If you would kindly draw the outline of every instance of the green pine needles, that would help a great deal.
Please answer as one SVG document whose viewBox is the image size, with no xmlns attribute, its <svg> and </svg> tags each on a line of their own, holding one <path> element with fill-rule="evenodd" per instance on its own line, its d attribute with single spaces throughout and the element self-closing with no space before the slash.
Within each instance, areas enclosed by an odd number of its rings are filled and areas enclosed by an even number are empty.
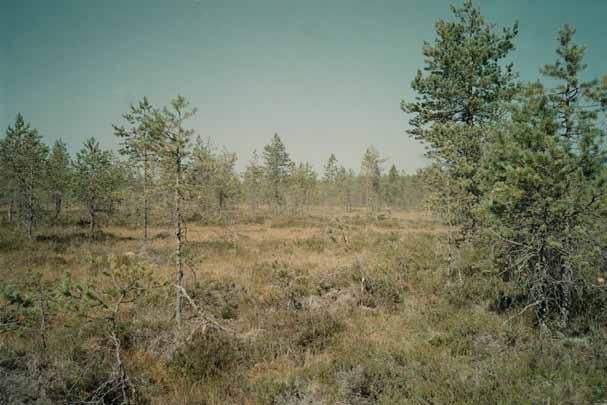
<svg viewBox="0 0 607 405">
<path fill-rule="evenodd" d="M 540 71 L 556 86 L 548 91 L 540 82 L 528 84 L 517 83 L 512 64 L 506 63 L 518 30 L 517 24 L 498 33 L 493 25 L 486 22 L 469 0 L 461 8 L 453 7 L 454 21 L 436 23 L 437 37 L 433 44 L 426 43 L 423 50 L 427 62 L 423 72 L 419 71 L 411 86 L 418 93 L 414 102 L 402 103 L 403 110 L 412 115 L 409 133 L 425 144 L 432 163 L 431 181 L 434 186 L 436 208 L 458 236 L 448 240 L 458 248 L 465 241 L 481 247 L 489 247 L 502 279 L 527 299 L 526 309 L 534 309 L 540 323 L 545 324 L 555 320 L 560 328 L 567 328 L 582 314 L 586 320 L 604 317 L 597 309 L 607 301 L 607 291 L 595 282 L 605 264 L 605 194 L 606 168 L 605 129 L 601 121 L 607 102 L 607 79 L 583 81 L 585 47 L 573 43 L 574 29 L 566 25 L 559 33 L 558 60 L 553 64 L 544 66 Z"/>
</svg>

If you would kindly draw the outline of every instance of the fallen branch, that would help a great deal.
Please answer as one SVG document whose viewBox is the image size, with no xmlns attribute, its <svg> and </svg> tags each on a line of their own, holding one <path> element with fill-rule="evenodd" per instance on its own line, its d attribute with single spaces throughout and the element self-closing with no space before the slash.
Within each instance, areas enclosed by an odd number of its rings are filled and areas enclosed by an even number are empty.
<svg viewBox="0 0 607 405">
<path fill-rule="evenodd" d="M 199 308 L 199 307 L 189 295 L 183 286 L 177 285 L 176 287 L 186 299 L 191 306 L 195 309 L 201 319 L 200 323 L 195 330 L 201 327 L 201 326 L 206 329 L 206 326 L 210 325 L 219 330 L 226 331 L 224 332 L 234 333 L 234 331 L 222 325 L 210 315 L 207 314 Z"/>
<path fill-rule="evenodd" d="M 529 304 L 525 307 L 524 306 L 523 310 L 516 314 L 511 317 L 505 321 L 502 325 L 503 326 L 504 326 L 508 323 L 515 318 L 524 314 L 528 309 L 540 304 L 540 301 L 536 301 L 536 302 Z"/>
</svg>

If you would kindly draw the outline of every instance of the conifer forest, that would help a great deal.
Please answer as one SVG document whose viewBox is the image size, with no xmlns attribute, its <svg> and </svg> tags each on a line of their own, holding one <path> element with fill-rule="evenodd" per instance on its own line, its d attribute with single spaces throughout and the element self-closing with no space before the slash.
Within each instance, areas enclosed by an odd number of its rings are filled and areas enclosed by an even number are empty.
<svg viewBox="0 0 607 405">
<path fill-rule="evenodd" d="M 518 51 L 523 32 L 536 29 L 516 20 L 496 23 L 482 13 L 488 1 L 453 0 L 453 6 L 441 1 L 432 16 L 431 36 L 414 40 L 416 69 L 391 85 L 404 95 L 389 101 L 402 120 L 400 137 L 422 146 L 423 165 L 414 171 L 400 167 L 394 157 L 406 151 L 379 148 L 381 133 L 371 133 L 357 148 L 356 165 L 342 149 L 312 144 L 316 156 L 306 156 L 287 129 L 271 130 L 245 155 L 233 151 L 223 137 L 197 124 L 213 120 L 206 107 L 175 91 L 172 98 L 161 99 L 142 92 L 119 106 L 101 132 L 83 132 L 77 140 L 47 131 L 27 109 L 12 115 L 0 134 L 0 404 L 605 404 L 607 395 L 607 65 L 600 65 L 607 55 L 579 40 L 587 30 L 607 36 L 606 27 L 572 26 L 563 15 L 557 32 L 533 31 L 551 45 L 549 58 L 531 68 Z M 225 101 L 222 108 L 237 121 L 239 111 L 256 107 Z M 92 100 L 86 109 L 102 108 Z M 324 164 L 307 161 L 319 155 Z"/>
</svg>

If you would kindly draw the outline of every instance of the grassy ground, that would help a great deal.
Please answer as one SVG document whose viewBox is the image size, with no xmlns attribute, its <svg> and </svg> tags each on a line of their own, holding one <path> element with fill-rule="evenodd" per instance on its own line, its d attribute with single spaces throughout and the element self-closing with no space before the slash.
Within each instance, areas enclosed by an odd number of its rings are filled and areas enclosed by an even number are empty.
<svg viewBox="0 0 607 405">
<path fill-rule="evenodd" d="M 597 328 L 580 337 L 558 336 L 538 329 L 520 307 L 503 312 L 490 310 L 500 286 L 484 277 L 483 259 L 471 253 L 460 263 L 464 284 L 446 276 L 445 229 L 423 212 L 394 212 L 377 216 L 362 212 L 268 218 L 219 226 L 187 225 L 186 289 L 197 305 L 226 329 L 200 328 L 196 310 L 186 302 L 184 324 L 177 331 L 174 318 L 173 265 L 173 241 L 170 228 L 154 228 L 149 246 L 143 250 L 139 229 L 107 226 L 102 240 L 88 241 L 84 229 L 73 226 L 46 230 L 31 244 L 5 227 L 0 242 L 0 275 L 4 297 L 0 302 L 0 402 L 70 403 L 90 399 L 96 389 L 116 373 L 115 358 L 102 307 L 78 305 L 77 299 L 60 292 L 66 283 L 84 282 L 97 292 L 112 284 L 103 274 L 110 267 L 149 269 L 153 287 L 132 303 L 124 303 L 118 314 L 122 358 L 138 403 L 165 404 L 255 404 L 536 403 L 600 403 L 607 398 L 606 330 Z M 108 393 L 104 402 L 119 401 L 117 393 Z M 37 283 L 35 273 L 43 275 Z"/>
</svg>

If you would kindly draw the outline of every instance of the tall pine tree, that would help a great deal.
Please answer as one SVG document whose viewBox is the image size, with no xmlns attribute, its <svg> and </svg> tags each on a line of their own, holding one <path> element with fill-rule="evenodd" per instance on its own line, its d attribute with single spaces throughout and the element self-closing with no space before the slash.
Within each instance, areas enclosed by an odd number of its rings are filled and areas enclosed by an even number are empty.
<svg viewBox="0 0 607 405">
<path fill-rule="evenodd" d="M 23 226 L 28 237 L 32 240 L 34 223 L 41 213 L 42 209 L 40 202 L 45 184 L 48 152 L 48 148 L 42 141 L 41 135 L 24 120 L 22 115 L 18 113 L 14 126 L 8 128 L 5 138 L 0 145 L 0 155 L 9 185 L 9 191 L 12 195 L 11 204 L 8 215 L 12 215 L 12 206 L 16 207 L 19 220 Z"/>
<path fill-rule="evenodd" d="M 131 105 L 128 113 L 122 116 L 128 123 L 129 127 L 113 125 L 115 135 L 122 139 L 122 146 L 119 152 L 125 156 L 141 170 L 142 198 L 143 211 L 142 213 L 144 242 L 147 242 L 148 236 L 149 212 L 149 200 L 150 190 L 152 186 L 154 165 L 157 160 L 157 155 L 159 140 L 159 136 L 153 123 L 154 109 L 145 96 L 137 105 Z"/>
<path fill-rule="evenodd" d="M 49 190 L 54 207 L 54 220 L 58 219 L 61 212 L 64 200 L 69 191 L 72 178 L 72 162 L 65 143 L 61 140 L 57 140 L 52 146 L 48 164 L 48 179 L 47 186 Z"/>
<path fill-rule="evenodd" d="M 103 150 L 98 141 L 94 138 L 89 138 L 84 144 L 82 149 L 77 153 L 74 165 L 74 185 L 75 191 L 79 199 L 86 207 L 89 217 L 89 232 L 91 238 L 94 238 L 99 225 L 99 214 L 103 212 L 109 212 L 111 205 L 114 193 L 119 182 L 118 175 L 113 166 L 113 156 L 111 151 Z"/>
<path fill-rule="evenodd" d="M 245 198 L 248 202 L 254 214 L 259 207 L 262 197 L 262 193 L 264 184 L 264 169 L 257 151 L 253 151 L 252 157 L 248 164 L 247 164 L 243 178 L 243 190 Z"/>
<path fill-rule="evenodd" d="M 285 190 L 288 184 L 288 180 L 293 164 L 284 144 L 278 134 L 274 134 L 271 143 L 265 146 L 263 152 L 265 176 L 270 189 L 270 200 L 276 209 L 285 204 Z"/>
<path fill-rule="evenodd" d="M 196 109 L 190 107 L 190 103 L 182 96 L 178 95 L 175 99 L 171 100 L 170 106 L 154 113 L 154 121 L 153 126 L 159 137 L 159 154 L 166 181 L 165 187 L 173 196 L 173 217 L 175 232 L 175 279 L 176 297 L 175 308 L 177 325 L 181 326 L 181 304 L 183 284 L 183 260 L 184 234 L 183 205 L 188 187 L 185 181 L 191 152 L 191 143 L 194 131 L 185 127 L 185 122 L 196 114 Z"/>
<path fill-rule="evenodd" d="M 372 146 L 367 148 L 363 156 L 361 166 L 361 176 L 364 183 L 363 187 L 364 197 L 364 202 L 366 205 L 374 210 L 378 210 L 381 205 L 381 199 L 380 186 L 382 171 L 382 164 L 386 161 L 380 155 L 378 151 Z"/>
<path fill-rule="evenodd" d="M 439 20 L 436 24 L 436 37 L 433 44 L 425 42 L 423 49 L 426 65 L 423 72 L 418 71 L 411 88 L 418 94 L 414 102 L 401 102 L 402 110 L 411 115 L 409 134 L 424 143 L 427 149 L 427 155 L 433 162 L 439 207 L 451 207 L 448 220 L 463 225 L 464 234 L 477 228 L 473 213 L 480 198 L 478 183 L 475 178 L 486 139 L 486 132 L 482 128 L 494 122 L 501 115 L 503 102 L 511 99 L 516 89 L 512 65 L 503 62 L 514 48 L 513 42 L 518 30 L 517 24 L 500 32 L 490 23 L 486 21 L 470 0 L 465 0 L 462 7 L 451 7 L 454 19 L 450 21 Z"/>
<path fill-rule="evenodd" d="M 583 82 L 580 76 L 585 66 L 583 62 L 584 48 L 573 43 L 573 28 L 566 26 L 560 31 L 558 53 L 559 57 L 554 64 L 545 66 L 541 72 L 558 81 L 555 89 L 546 91 L 540 83 L 531 84 L 512 107 L 510 118 L 497 127 L 482 164 L 481 176 L 484 195 L 483 207 L 486 218 L 484 222 L 502 274 L 529 299 L 528 306 L 534 308 L 541 322 L 556 318 L 560 327 L 568 327 L 572 318 L 580 314 L 589 317 L 600 317 L 607 295 L 600 289 L 592 288 L 598 269 L 604 268 L 607 243 L 603 218 L 607 215 L 607 202 L 605 198 L 607 151 L 600 122 L 601 104 L 596 102 L 604 97 L 605 89 L 598 80 Z"/>
</svg>

